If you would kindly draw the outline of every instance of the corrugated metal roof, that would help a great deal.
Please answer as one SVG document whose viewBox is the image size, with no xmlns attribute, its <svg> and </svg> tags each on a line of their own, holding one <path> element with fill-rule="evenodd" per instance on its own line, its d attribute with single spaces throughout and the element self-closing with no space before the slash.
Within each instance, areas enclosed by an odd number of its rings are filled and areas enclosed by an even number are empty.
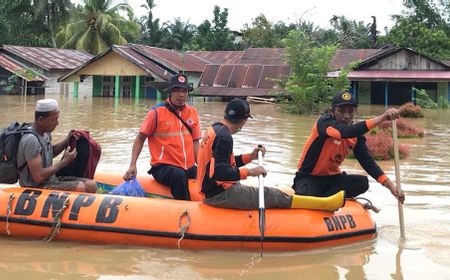
<svg viewBox="0 0 450 280">
<path fill-rule="evenodd" d="M 24 73 L 23 70 L 28 68 L 26 66 L 22 65 L 10 58 L 5 55 L 0 53 L 0 66 L 13 74 L 14 74 L 30 82 L 31 81 L 44 81 L 47 79 L 45 76 L 37 74 L 36 72 L 34 76 L 25 75 L 25 71 Z"/>
<path fill-rule="evenodd" d="M 405 71 L 387 70 L 360 70 L 356 71 L 349 71 L 348 78 L 352 80 L 384 80 L 388 81 L 393 80 L 429 80 L 427 81 L 434 80 L 432 81 L 441 80 L 446 80 L 450 81 L 450 71 L 417 71 L 409 70 Z M 328 77 L 337 77 L 339 73 L 338 71 L 328 73 Z"/>
<path fill-rule="evenodd" d="M 255 64 L 266 65 L 287 66 L 286 59 L 283 57 L 285 53 L 285 49 L 277 48 L 248 48 L 245 52 L 239 62 L 239 64 Z"/>
<path fill-rule="evenodd" d="M 169 79 L 168 78 L 168 71 L 149 60 L 144 56 L 134 50 L 129 46 L 114 46 L 112 49 L 129 60 L 145 71 L 150 74 L 155 74 L 165 80 Z M 175 74 L 174 72 L 170 74 Z"/>
<path fill-rule="evenodd" d="M 239 88 L 217 87 L 198 87 L 200 96 L 209 96 L 232 97 L 238 97 L 255 96 L 262 97 L 271 96 L 275 96 L 276 94 L 273 89 Z"/>
<path fill-rule="evenodd" d="M 270 65 L 266 66 L 260 65 L 245 65 L 238 64 L 234 65 L 206 65 L 205 69 L 200 79 L 199 84 L 200 86 L 221 87 L 232 87 L 255 88 L 273 88 L 274 82 L 269 79 L 277 79 L 284 75 L 289 75 L 291 69 L 287 66 L 278 66 Z"/>
<path fill-rule="evenodd" d="M 220 92 L 232 92 L 236 90 L 240 94 L 234 96 L 266 96 L 277 86 L 271 79 L 277 79 L 290 74 L 290 67 L 286 66 L 266 65 L 251 65 L 235 64 L 233 65 L 206 65 L 199 82 L 199 87 L 202 88 L 199 95 L 204 95 L 203 92 L 208 93 L 205 95 L 216 95 Z M 227 88 L 228 91 L 213 90 L 212 88 Z M 211 90 L 207 90 L 206 88 L 211 88 Z"/>
<path fill-rule="evenodd" d="M 188 53 L 178 52 L 177 51 L 159 48 L 141 45 L 129 44 L 133 49 L 141 54 L 162 64 L 166 67 L 176 70 L 176 72 L 183 71 L 192 72 L 196 72 L 201 73 L 207 63 L 199 58 L 192 55 Z"/>
<path fill-rule="evenodd" d="M 335 54 L 331 60 L 330 63 L 330 67 L 334 70 L 342 69 L 343 67 L 348 66 L 351 62 L 358 61 L 362 61 L 378 52 L 382 49 L 337 49 Z"/>
<path fill-rule="evenodd" d="M 88 53 L 83 51 L 64 49 L 51 48 L 33 47 L 18 46 L 8 45 L 4 45 L 0 48 L 4 51 L 9 52 L 34 65 L 48 71 L 55 70 L 71 70 L 76 68 L 84 63 L 93 57 L 92 55 Z"/>
<path fill-rule="evenodd" d="M 201 59 L 207 63 L 210 64 L 239 64 L 239 62 L 241 58 L 245 52 L 243 51 L 190 51 L 188 53 Z"/>
<path fill-rule="evenodd" d="M 82 65 L 63 76 L 58 79 L 59 82 L 63 82 L 78 72 L 94 62 L 99 60 L 111 52 L 114 52 L 118 54 L 134 64 L 138 67 L 146 72 L 150 75 L 154 75 L 159 77 L 163 80 L 168 80 L 171 75 L 178 73 L 168 68 L 164 68 L 163 66 L 156 64 L 151 60 L 150 60 L 139 52 L 137 52 L 130 45 L 120 46 L 113 45 L 106 50 L 102 53 L 98 55 L 87 61 Z"/>
</svg>

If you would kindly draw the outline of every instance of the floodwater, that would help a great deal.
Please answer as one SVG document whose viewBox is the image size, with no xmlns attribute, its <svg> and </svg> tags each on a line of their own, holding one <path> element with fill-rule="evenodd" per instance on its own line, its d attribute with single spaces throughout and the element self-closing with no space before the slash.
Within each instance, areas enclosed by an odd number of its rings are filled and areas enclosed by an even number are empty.
<svg viewBox="0 0 450 280">
<path fill-rule="evenodd" d="M 401 139 L 401 143 L 409 144 L 411 152 L 410 157 L 400 162 L 402 186 L 406 194 L 404 209 L 407 240 L 401 241 L 399 237 L 397 202 L 387 190 L 373 180 L 365 196 L 383 211 L 372 214 L 378 225 L 378 237 L 373 240 L 347 246 L 301 252 L 265 253 L 263 258 L 259 259 L 259 252 L 245 251 L 203 251 L 85 244 L 81 243 L 32 241 L 0 237 L 0 279 L 134 279 L 364 279 L 450 279 L 450 111 L 426 111 L 424 119 L 413 121 L 426 130 L 426 137 L 419 139 Z M 83 93 L 77 98 L 66 95 L 50 95 L 59 101 L 61 109 L 60 123 L 53 135 L 55 141 L 61 140 L 71 128 L 87 128 L 102 147 L 102 156 L 97 170 L 111 170 L 123 173 L 128 167 L 133 140 L 148 109 L 156 101 L 127 99 L 95 98 Z M 266 185 L 284 187 L 291 185 L 302 146 L 316 117 L 291 115 L 281 112 L 276 105 L 251 104 L 253 120 L 249 120 L 241 132 L 235 136 L 235 153 L 251 151 L 257 144 L 264 144 L 268 150 L 264 162 L 269 173 L 265 180 Z M 41 97 L 0 96 L 0 127 L 5 127 L 11 120 L 28 121 L 33 119 L 35 101 Z M 203 131 L 213 122 L 221 119 L 225 104 L 220 102 L 205 102 L 200 97 L 191 102 L 198 108 Z M 363 118 L 381 113 L 384 107 L 370 106 L 361 106 L 357 115 Z M 148 169 L 149 155 L 145 147 L 138 162 L 138 172 L 144 172 Z M 354 173 L 364 173 L 355 160 L 346 160 L 342 169 Z M 395 179 L 393 160 L 379 163 L 391 179 Z M 244 183 L 257 186 L 257 180 L 251 179 Z"/>
</svg>

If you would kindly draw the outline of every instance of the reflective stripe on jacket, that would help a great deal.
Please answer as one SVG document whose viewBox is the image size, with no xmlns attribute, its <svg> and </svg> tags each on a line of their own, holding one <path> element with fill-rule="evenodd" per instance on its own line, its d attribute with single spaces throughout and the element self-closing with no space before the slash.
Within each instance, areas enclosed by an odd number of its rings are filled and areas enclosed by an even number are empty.
<svg viewBox="0 0 450 280">
<path fill-rule="evenodd" d="M 140 132 L 148 136 L 148 144 L 151 157 L 150 165 L 167 164 L 179 167 L 186 170 L 195 164 L 195 159 L 193 141 L 197 140 L 201 137 L 200 126 L 196 109 L 186 104 L 182 110 L 177 112 L 182 119 L 190 126 L 193 132 L 192 135 L 181 121 L 161 103 L 151 109 L 148 113 L 146 118 L 141 126 Z"/>
</svg>

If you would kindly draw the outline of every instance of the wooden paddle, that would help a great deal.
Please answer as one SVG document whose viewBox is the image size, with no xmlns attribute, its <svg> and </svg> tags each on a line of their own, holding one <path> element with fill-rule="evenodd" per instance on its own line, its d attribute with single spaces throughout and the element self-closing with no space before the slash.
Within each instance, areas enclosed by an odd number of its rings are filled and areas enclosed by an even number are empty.
<svg viewBox="0 0 450 280">
<path fill-rule="evenodd" d="M 258 177 L 259 197 L 259 225 L 261 241 L 261 257 L 262 259 L 263 251 L 263 245 L 265 229 L 265 211 L 264 190 L 264 179 L 263 175 L 259 175 Z M 262 166 L 263 162 L 263 158 L 261 149 L 258 152 L 258 165 Z M 262 148 L 262 145 L 258 145 L 259 148 Z"/>
<path fill-rule="evenodd" d="M 392 120 L 392 132 L 393 136 L 394 154 L 395 171 L 396 179 L 397 193 L 402 193 L 400 178 L 399 159 L 399 155 L 397 131 L 396 120 Z M 401 238 L 405 239 L 405 230 L 403 212 L 403 206 L 402 202 L 398 201 L 399 222 L 400 224 L 400 234 Z"/>
</svg>

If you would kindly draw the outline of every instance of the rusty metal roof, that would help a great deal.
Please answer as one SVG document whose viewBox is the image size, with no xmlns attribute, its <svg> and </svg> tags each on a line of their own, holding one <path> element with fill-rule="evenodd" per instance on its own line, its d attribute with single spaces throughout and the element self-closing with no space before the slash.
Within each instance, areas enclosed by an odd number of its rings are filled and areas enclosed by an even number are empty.
<svg viewBox="0 0 450 280">
<path fill-rule="evenodd" d="M 188 53 L 203 60 L 204 61 L 208 64 L 239 64 L 240 62 L 241 57 L 243 56 L 245 52 L 243 51 L 189 51 Z"/>
<path fill-rule="evenodd" d="M 169 69 L 161 67 L 149 60 L 144 56 L 134 50 L 129 46 L 113 46 L 113 51 L 114 51 L 132 62 L 139 67 L 145 71 L 150 74 L 155 74 L 160 77 L 164 80 L 168 80 L 168 75 L 169 73 L 173 75 L 178 72 L 171 72 Z"/>
<path fill-rule="evenodd" d="M 177 52 L 177 51 L 159 48 L 142 45 L 132 44 L 128 44 L 132 49 L 144 56 L 156 62 L 161 64 L 166 67 L 171 69 L 176 70 L 176 72 L 184 71 L 191 72 L 196 72 L 201 73 L 207 63 L 201 59 L 197 57 L 186 52 Z"/>
<path fill-rule="evenodd" d="M 168 80 L 170 76 L 175 74 L 178 72 L 159 64 L 155 63 L 139 52 L 137 52 L 130 45 L 120 46 L 113 45 L 106 50 L 102 53 L 94 57 L 70 72 L 63 76 L 58 79 L 59 82 L 63 82 L 78 72 L 94 62 L 99 60 L 111 52 L 115 52 L 129 61 L 152 76 L 154 75 L 159 77 L 163 80 Z"/>
<path fill-rule="evenodd" d="M 275 83 L 269 79 L 277 79 L 284 75 L 289 75 L 291 69 L 287 66 L 279 66 L 269 65 L 265 66 L 261 65 L 248 65 L 237 64 L 233 65 L 207 65 L 199 81 L 199 86 L 224 87 L 258 88 L 274 88 Z"/>
<path fill-rule="evenodd" d="M 331 59 L 330 63 L 330 67 L 334 70 L 342 69 L 344 67 L 348 66 L 351 62 L 358 61 L 362 61 L 380 51 L 380 49 L 337 49 L 335 54 L 333 58 Z"/>
<path fill-rule="evenodd" d="M 279 48 L 248 48 L 245 52 L 240 60 L 239 64 L 253 64 L 268 65 L 287 66 L 286 59 L 283 57 L 285 53 L 285 49 Z"/>
<path fill-rule="evenodd" d="M 35 47 L 3 45 L 0 48 L 4 52 L 10 53 L 34 65 L 47 71 L 56 70 L 71 70 L 81 65 L 93 57 L 92 55 L 83 51 L 64 49 Z"/>
<path fill-rule="evenodd" d="M 44 76 L 40 74 L 33 71 L 33 75 L 27 75 L 27 69 L 30 69 L 29 68 L 12 59 L 5 55 L 0 53 L 0 66 L 13 74 L 14 74 L 30 82 L 33 81 L 44 81 L 48 79 Z"/>
<path fill-rule="evenodd" d="M 255 96 L 262 97 L 275 96 L 277 93 L 273 89 L 239 88 L 214 87 L 199 87 L 199 95 L 203 96 L 207 96 L 230 97 L 238 97 Z"/>
</svg>

